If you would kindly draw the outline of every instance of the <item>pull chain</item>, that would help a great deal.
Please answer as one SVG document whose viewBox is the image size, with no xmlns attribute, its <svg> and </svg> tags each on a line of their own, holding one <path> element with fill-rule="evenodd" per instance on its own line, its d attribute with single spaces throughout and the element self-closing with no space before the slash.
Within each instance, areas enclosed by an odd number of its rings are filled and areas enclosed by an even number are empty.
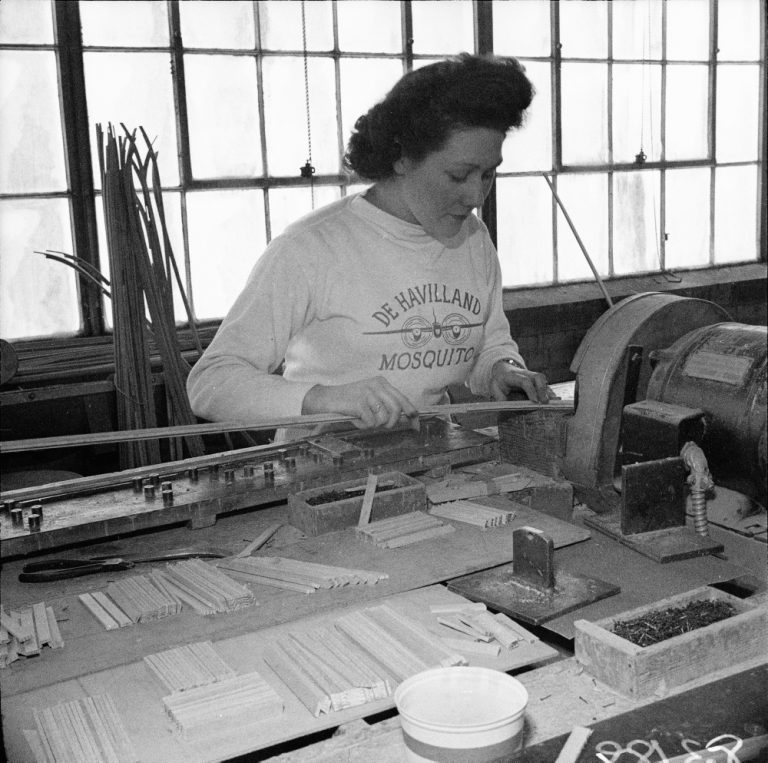
<svg viewBox="0 0 768 763">
<path fill-rule="evenodd" d="M 301 12 L 302 32 L 305 98 L 307 133 L 308 155 L 307 161 L 300 169 L 301 178 L 310 178 L 311 202 L 313 211 L 315 207 L 314 178 L 315 168 L 312 163 L 312 147 L 311 124 L 310 103 L 309 86 L 308 63 L 306 21 L 305 0 L 301 0 Z"/>
</svg>

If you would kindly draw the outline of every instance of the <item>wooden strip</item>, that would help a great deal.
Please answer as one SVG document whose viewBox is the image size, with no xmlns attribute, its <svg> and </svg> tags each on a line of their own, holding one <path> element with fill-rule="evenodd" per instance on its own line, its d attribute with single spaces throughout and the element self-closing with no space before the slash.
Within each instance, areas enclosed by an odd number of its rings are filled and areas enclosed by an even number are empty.
<svg viewBox="0 0 768 763">
<path fill-rule="evenodd" d="M 0 453 L 22 452 L 109 443 L 126 442 L 229 432 L 254 431 L 291 427 L 309 427 L 320 424 L 345 422 L 355 420 L 353 416 L 330 414 L 314 414 L 306 416 L 277 418 L 264 422 L 226 422 L 116 431 L 21 440 L 8 440 L 0 442 Z M 498 401 L 427 406 L 418 413 L 419 417 L 442 416 L 457 414 L 499 411 L 532 411 L 544 409 L 572 412 L 574 408 L 572 402 L 561 402 L 553 401 L 547 404 L 534 403 L 530 401 Z"/>
<path fill-rule="evenodd" d="M 592 732 L 590 728 L 579 726 L 575 726 L 572 730 L 565 744 L 558 755 L 555 763 L 575 763 Z"/>
<path fill-rule="evenodd" d="M 260 548 L 276 533 L 279 528 L 283 526 L 283 522 L 276 522 L 271 525 L 236 555 L 236 558 L 249 557 L 253 551 Z"/>
<path fill-rule="evenodd" d="M 377 485 L 378 477 L 376 474 L 368 474 L 363 500 L 358 522 L 358 526 L 363 526 L 369 524 L 372 507 Z"/>
<path fill-rule="evenodd" d="M 17 641 L 21 643 L 29 640 L 33 634 L 20 620 L 4 611 L 0 611 L 0 623 L 5 630 L 13 636 Z"/>
<path fill-rule="evenodd" d="M 298 671 L 287 655 L 277 648 L 269 648 L 264 653 L 264 660 L 287 687 L 316 718 L 330 711 L 331 705 L 330 697 L 304 674 Z"/>
<path fill-rule="evenodd" d="M 118 623 L 114 620 L 104 608 L 96 602 L 92 595 L 88 593 L 79 594 L 79 599 L 97 620 L 102 624 L 105 629 L 110 630 L 116 629 L 120 627 Z"/>
<path fill-rule="evenodd" d="M 451 525 L 442 525 L 406 535 L 390 540 L 381 545 L 385 548 L 396 548 L 446 535 L 456 531 Z"/>
<path fill-rule="evenodd" d="M 46 611 L 51 639 L 50 645 L 52 649 L 63 648 L 64 644 L 63 638 L 61 636 L 60 632 L 54 611 L 52 607 L 47 607 Z"/>
<path fill-rule="evenodd" d="M 94 591 L 92 594 L 93 599 L 114 619 L 120 628 L 134 625 L 133 621 L 101 591 Z"/>
<path fill-rule="evenodd" d="M 25 656 L 36 655 L 40 653 L 40 647 L 38 643 L 34 622 L 33 612 L 31 608 L 26 608 L 18 613 L 11 613 L 11 615 L 17 614 L 22 626 L 23 630 L 31 634 L 29 639 L 21 643 L 18 648 L 19 653 Z"/>
<path fill-rule="evenodd" d="M 501 647 L 499 643 L 495 643 L 481 642 L 470 639 L 463 639 L 445 636 L 439 636 L 443 644 L 453 650 L 461 653 L 486 656 L 495 657 L 499 655 Z"/>
<path fill-rule="evenodd" d="M 34 626 L 39 647 L 50 645 L 52 638 L 48 622 L 46 610 L 46 606 L 44 602 L 40 602 L 32 606 L 32 611 Z"/>
</svg>

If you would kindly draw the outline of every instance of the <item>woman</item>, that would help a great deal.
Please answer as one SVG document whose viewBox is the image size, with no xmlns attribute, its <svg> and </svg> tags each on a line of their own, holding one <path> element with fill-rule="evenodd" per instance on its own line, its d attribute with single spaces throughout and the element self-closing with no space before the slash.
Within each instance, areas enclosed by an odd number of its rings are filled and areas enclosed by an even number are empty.
<svg viewBox="0 0 768 763">
<path fill-rule="evenodd" d="M 257 421 L 301 414 L 334 413 L 352 416 L 358 428 L 394 427 L 402 416 L 416 417 L 420 408 L 446 401 L 448 385 L 465 384 L 476 394 L 502 400 L 519 388 L 532 400 L 546 403 L 550 395 L 544 375 L 526 369 L 503 312 L 499 263 L 487 230 L 472 212 L 481 206 L 492 184 L 507 131 L 520 125 L 534 90 L 516 59 L 464 54 L 407 73 L 379 104 L 358 119 L 345 156 L 346 166 L 373 184 L 364 193 L 348 196 L 300 219 L 272 241 L 255 266 L 244 289 L 187 381 L 194 412 L 205 419 Z M 284 361 L 283 375 L 274 374 Z"/>
</svg>

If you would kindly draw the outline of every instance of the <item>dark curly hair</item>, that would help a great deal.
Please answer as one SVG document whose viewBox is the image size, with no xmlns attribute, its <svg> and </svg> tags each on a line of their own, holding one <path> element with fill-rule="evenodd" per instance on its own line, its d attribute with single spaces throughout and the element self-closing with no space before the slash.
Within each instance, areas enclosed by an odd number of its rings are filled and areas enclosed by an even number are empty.
<svg viewBox="0 0 768 763">
<path fill-rule="evenodd" d="M 398 158 L 405 156 L 417 162 L 442 147 L 454 128 L 488 127 L 505 133 L 511 128 L 520 126 L 524 112 L 532 100 L 535 91 L 522 66 L 515 58 L 464 53 L 409 72 L 400 79 L 382 100 L 357 120 L 344 157 L 344 165 L 362 178 L 375 181 L 394 175 L 393 165 Z"/>
</svg>

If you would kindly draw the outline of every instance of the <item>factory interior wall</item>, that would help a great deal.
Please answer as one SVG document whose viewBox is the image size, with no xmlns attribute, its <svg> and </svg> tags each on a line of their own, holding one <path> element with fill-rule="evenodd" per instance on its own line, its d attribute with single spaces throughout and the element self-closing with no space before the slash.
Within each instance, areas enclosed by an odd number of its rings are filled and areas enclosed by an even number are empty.
<svg viewBox="0 0 768 763">
<path fill-rule="evenodd" d="M 569 366 L 583 337 L 608 306 L 597 283 L 584 283 L 541 288 L 519 289 L 505 293 L 504 304 L 511 330 L 530 368 L 544 372 L 552 383 L 570 381 L 575 377 Z M 107 381 L 91 381 L 62 384 L 50 382 L 43 388 L 13 390 L 12 384 L 2 392 L 3 439 L 22 439 L 116 429 L 114 394 Z M 646 292 L 662 292 L 711 301 L 724 308 L 736 322 L 757 325 L 768 324 L 766 265 L 761 263 L 677 274 L 638 276 L 611 280 L 606 286 L 614 303 L 634 294 Z M 3 474 L 32 469 L 64 469 L 85 475 L 118 470 L 116 446 L 104 445 L 26 454 L 8 454 L 4 457 Z M 220 438 L 206 439 L 206 445 L 212 452 L 250 444 L 234 435 L 230 441 Z M 164 394 L 159 384 L 154 395 L 162 422 Z M 454 401 L 470 399 L 468 391 L 460 389 L 451 391 Z M 269 434 L 256 434 L 257 441 L 266 442 Z"/>
</svg>

